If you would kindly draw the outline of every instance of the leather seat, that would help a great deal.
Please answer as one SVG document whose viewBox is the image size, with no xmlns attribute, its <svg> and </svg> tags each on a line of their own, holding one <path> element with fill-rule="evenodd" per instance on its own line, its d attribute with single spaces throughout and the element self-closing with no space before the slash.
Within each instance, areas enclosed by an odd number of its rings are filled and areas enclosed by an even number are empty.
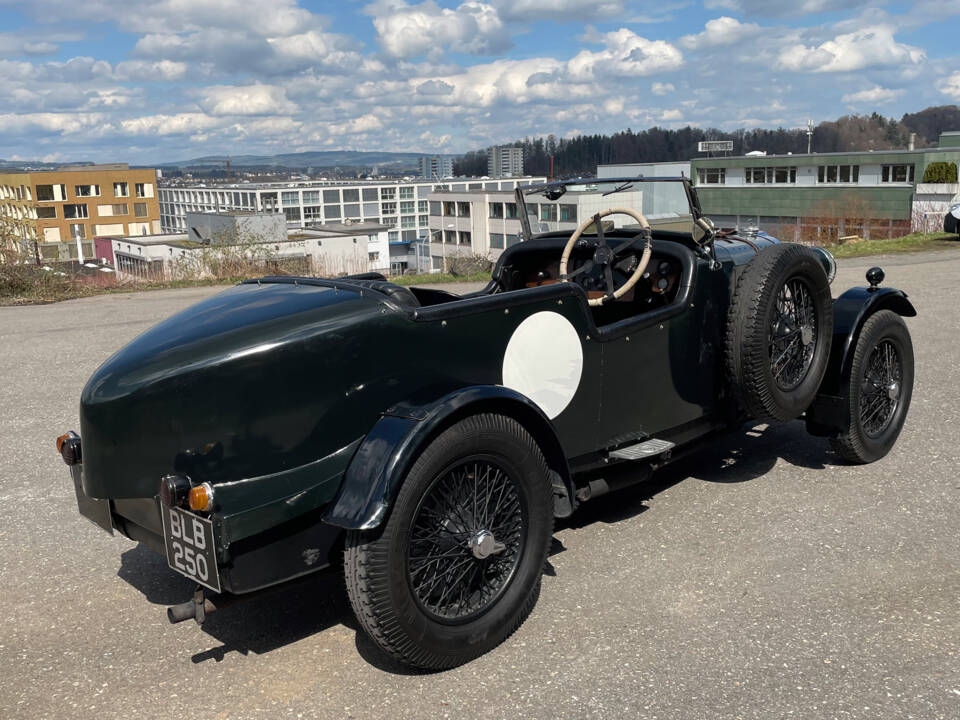
<svg viewBox="0 0 960 720">
<path fill-rule="evenodd" d="M 420 307 L 420 302 L 411 290 L 406 287 L 397 285 L 384 280 L 350 279 L 351 283 L 377 291 L 389 297 L 392 301 L 401 306 L 417 308 Z"/>
</svg>

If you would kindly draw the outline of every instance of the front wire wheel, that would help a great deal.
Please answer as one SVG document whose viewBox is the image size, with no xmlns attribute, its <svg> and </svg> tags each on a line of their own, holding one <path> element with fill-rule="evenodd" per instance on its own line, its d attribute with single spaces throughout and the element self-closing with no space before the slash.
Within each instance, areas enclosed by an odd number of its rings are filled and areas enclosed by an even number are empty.
<svg viewBox="0 0 960 720">
<path fill-rule="evenodd" d="M 344 563 L 348 595 L 361 627 L 384 652 L 408 666 L 436 670 L 460 666 L 499 645 L 523 622 L 537 600 L 553 526 L 553 489 L 546 461 L 534 439 L 517 421 L 501 415 L 485 414 L 468 417 L 442 432 L 426 447 L 406 475 L 386 523 L 376 530 L 347 532 Z"/>
<path fill-rule="evenodd" d="M 890 310 L 881 310 L 870 317 L 864 324 L 856 344 L 846 398 L 850 423 L 845 431 L 830 440 L 834 450 L 846 460 L 855 463 L 869 463 L 884 457 L 895 443 L 903 427 L 912 395 L 914 372 L 914 360 L 912 344 L 908 329 L 900 316 Z"/>
<path fill-rule="evenodd" d="M 890 339 L 885 339 L 873 348 L 867 361 L 863 380 L 860 387 L 859 420 L 867 437 L 876 438 L 890 425 L 899 403 L 902 384 L 902 360 L 897 346 Z"/>
</svg>

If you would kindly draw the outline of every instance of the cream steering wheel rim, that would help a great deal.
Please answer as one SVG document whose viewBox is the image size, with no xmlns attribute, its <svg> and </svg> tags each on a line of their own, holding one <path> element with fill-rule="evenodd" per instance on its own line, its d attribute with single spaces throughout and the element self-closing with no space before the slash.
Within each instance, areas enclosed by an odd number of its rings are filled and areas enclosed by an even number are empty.
<svg viewBox="0 0 960 720">
<path fill-rule="evenodd" d="M 570 282 L 567 273 L 568 262 L 573 249 L 577 242 L 588 227 L 596 221 L 598 233 L 600 229 L 599 221 L 605 217 L 616 214 L 625 214 L 636 220 L 641 227 L 641 232 L 647 231 L 646 244 L 641 258 L 636 269 L 623 285 L 616 289 L 611 295 L 607 294 L 600 298 L 588 299 L 588 305 L 594 307 L 602 305 L 609 300 L 615 300 L 620 298 L 634 287 L 645 271 L 652 253 L 652 241 L 649 223 L 643 214 L 631 208 L 609 208 L 593 215 L 584 220 L 573 233 L 564 248 L 559 269 L 560 278 L 562 282 Z"/>
</svg>

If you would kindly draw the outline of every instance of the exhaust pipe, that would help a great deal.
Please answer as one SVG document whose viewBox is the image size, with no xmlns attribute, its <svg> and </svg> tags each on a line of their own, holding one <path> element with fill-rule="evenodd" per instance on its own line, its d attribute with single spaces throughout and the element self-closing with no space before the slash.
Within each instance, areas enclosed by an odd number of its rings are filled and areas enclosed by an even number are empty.
<svg viewBox="0 0 960 720">
<path fill-rule="evenodd" d="M 168 607 L 167 612 L 168 621 L 172 624 L 177 624 L 192 619 L 201 625 L 205 620 L 207 615 L 234 604 L 248 598 L 232 595 L 220 595 L 206 596 L 203 586 L 198 586 L 191 599 L 180 604 Z"/>
<path fill-rule="evenodd" d="M 265 587 L 258 590 L 240 595 L 228 594 L 218 594 L 206 595 L 206 590 L 203 586 L 197 585 L 192 598 L 182 603 L 168 607 L 166 611 L 168 620 L 172 624 L 176 624 L 192 619 L 201 625 L 208 615 L 237 604 L 277 592 L 299 587 L 312 581 L 317 573 L 308 574 L 274 585 Z"/>
</svg>

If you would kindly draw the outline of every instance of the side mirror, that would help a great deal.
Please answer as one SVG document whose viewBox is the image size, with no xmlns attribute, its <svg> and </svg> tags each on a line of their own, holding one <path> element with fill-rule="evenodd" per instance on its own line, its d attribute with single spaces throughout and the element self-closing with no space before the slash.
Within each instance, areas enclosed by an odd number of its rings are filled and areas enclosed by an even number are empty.
<svg viewBox="0 0 960 720">
<path fill-rule="evenodd" d="M 702 246 L 707 244 L 714 236 L 716 228 L 712 220 L 706 217 L 700 217 L 695 221 L 693 231 L 693 239 L 697 244 Z"/>
</svg>

